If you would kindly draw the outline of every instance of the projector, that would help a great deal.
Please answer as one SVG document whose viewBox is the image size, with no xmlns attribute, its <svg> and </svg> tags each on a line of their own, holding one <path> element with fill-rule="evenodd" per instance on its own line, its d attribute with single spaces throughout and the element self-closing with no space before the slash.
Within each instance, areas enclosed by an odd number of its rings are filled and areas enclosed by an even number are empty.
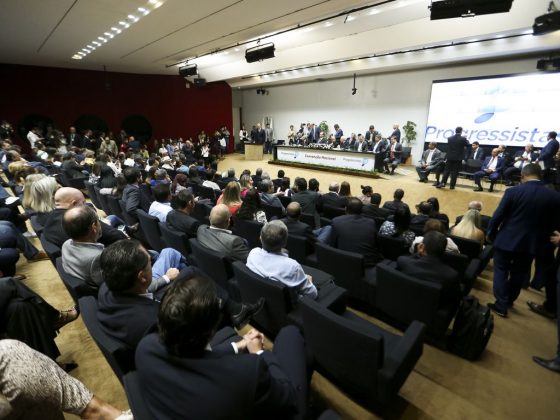
<svg viewBox="0 0 560 420">
<path fill-rule="evenodd" d="M 560 29 L 560 10 L 555 12 L 549 13 L 536 18 L 533 27 L 533 35 L 543 35 Z"/>
<path fill-rule="evenodd" d="M 460 17 L 470 17 L 479 15 L 509 12 L 512 6 L 513 0 L 444 0 L 440 1 L 432 1 L 430 8 L 431 12 L 430 20 L 446 19 Z"/>
<path fill-rule="evenodd" d="M 275 47 L 273 43 L 264 44 L 264 45 L 246 49 L 245 56 L 247 63 L 251 63 L 275 57 Z"/>
</svg>

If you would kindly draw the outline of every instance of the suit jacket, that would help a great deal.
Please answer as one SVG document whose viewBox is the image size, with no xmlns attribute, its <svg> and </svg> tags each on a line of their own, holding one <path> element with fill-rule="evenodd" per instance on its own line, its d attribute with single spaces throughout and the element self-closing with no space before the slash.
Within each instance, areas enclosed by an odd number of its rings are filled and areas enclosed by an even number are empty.
<svg viewBox="0 0 560 420">
<path fill-rule="evenodd" d="M 347 199 L 348 198 L 339 196 L 337 193 L 332 192 L 328 192 L 320 196 L 320 202 L 321 206 L 327 206 L 339 208 L 345 208 L 347 204 Z"/>
<path fill-rule="evenodd" d="M 297 192 L 292 198 L 292 201 L 297 201 L 301 206 L 302 213 L 314 214 L 315 224 L 316 228 L 320 227 L 320 217 L 317 211 L 317 206 L 319 203 L 320 197 L 319 193 L 310 190 L 306 190 L 301 192 Z"/>
<path fill-rule="evenodd" d="M 383 208 L 388 210 L 392 213 L 390 214 L 394 214 L 398 206 L 401 205 L 408 207 L 409 206 L 405 203 L 401 201 L 397 201 L 393 200 L 394 201 L 387 201 L 383 204 Z"/>
<path fill-rule="evenodd" d="M 505 159 L 500 157 L 497 157 L 497 163 L 496 167 L 495 172 L 499 172 L 498 173 L 502 171 L 505 163 Z M 492 156 L 487 156 L 489 157 L 486 157 L 483 164 L 481 168 L 482 171 L 485 171 L 489 166 L 492 159 Z"/>
<path fill-rule="evenodd" d="M 150 203 L 142 192 L 139 185 L 133 185 L 129 184 L 124 188 L 122 198 L 125 204 L 125 208 L 128 214 L 137 221 L 136 210 L 141 209 L 148 213 L 151 202 Z"/>
<path fill-rule="evenodd" d="M 394 161 L 396 161 L 399 163 L 400 163 L 402 154 L 402 144 L 398 143 L 395 143 L 395 149 L 393 153 L 394 157 Z M 387 149 L 387 157 L 390 158 L 391 148 L 392 146 L 389 142 L 389 145 Z"/>
<path fill-rule="evenodd" d="M 256 129 L 251 132 L 251 138 L 253 142 L 259 144 L 263 144 L 265 141 L 265 137 L 266 135 L 264 129 L 261 128 L 260 130 Z"/>
<path fill-rule="evenodd" d="M 442 153 L 439 149 L 435 148 L 433 153 L 431 163 L 430 161 L 430 166 L 433 166 L 438 163 L 442 160 Z M 422 157 L 420 163 L 422 164 L 426 164 L 430 151 L 431 150 L 427 149 L 423 152 Z"/>
<path fill-rule="evenodd" d="M 199 221 L 193 217 L 185 213 L 175 210 L 173 210 L 167 214 L 166 222 L 167 226 L 180 232 L 186 233 L 188 237 L 193 238 L 197 237 L 197 231 L 200 225 Z"/>
<path fill-rule="evenodd" d="M 468 159 L 484 160 L 485 156 L 484 151 L 480 146 L 476 151 L 471 150 L 469 154 Z M 476 153 L 476 158 L 475 155 L 475 151 Z"/>
<path fill-rule="evenodd" d="M 78 163 L 73 160 L 67 160 L 62 162 L 62 169 L 66 172 L 69 177 L 74 178 L 85 178 L 86 176 L 82 171 L 84 168 L 78 164 Z"/>
<path fill-rule="evenodd" d="M 234 260 L 246 261 L 249 251 L 250 251 L 242 238 L 225 230 L 212 228 L 206 225 L 201 225 L 197 231 L 197 241 L 203 246 L 212 250 L 223 254 L 227 257 Z"/>
<path fill-rule="evenodd" d="M 394 136 L 397 138 L 397 142 L 400 143 L 401 136 L 401 132 L 400 129 L 397 128 L 397 129 L 393 131 L 389 137 L 390 138 Z"/>
<path fill-rule="evenodd" d="M 359 145 L 360 143 L 359 141 L 355 141 L 351 146 L 351 150 L 358 152 Z M 360 152 L 367 152 L 368 150 L 368 145 L 366 141 L 365 140 L 362 144 L 362 148 Z"/>
<path fill-rule="evenodd" d="M 528 161 L 524 161 L 524 166 L 537 160 L 539 156 L 535 151 L 534 151 L 530 153 L 528 157 L 529 159 Z M 517 158 L 521 158 L 525 152 L 525 150 L 520 150 L 515 153 L 512 161 L 512 165 L 513 165 L 517 162 L 516 160 Z"/>
<path fill-rule="evenodd" d="M 365 139 L 369 142 L 373 142 L 375 138 L 379 133 L 375 130 L 374 129 L 373 133 L 368 130 L 370 129 L 368 129 L 365 134 Z"/>
<path fill-rule="evenodd" d="M 541 181 L 530 181 L 506 190 L 498 207 L 494 213 L 488 227 L 488 236 L 495 237 L 494 245 L 496 249 L 533 255 L 549 252 L 551 247 L 549 238 L 553 231 L 560 227 L 560 195 L 555 191 L 546 188 Z"/>
<path fill-rule="evenodd" d="M 460 284 L 459 273 L 444 263 L 438 257 L 413 255 L 414 256 L 400 256 L 397 260 L 397 269 L 402 272 L 423 281 L 430 282 L 434 282 L 442 284 L 442 292 L 440 304 L 456 304 L 460 297 Z"/>
<path fill-rule="evenodd" d="M 150 334 L 141 341 L 136 352 L 136 364 L 142 387 L 142 396 L 151 414 L 158 419 L 226 419 L 279 418 L 292 418 L 297 411 L 297 402 L 296 391 L 291 382 L 282 370 L 274 354 L 265 350 L 261 355 L 245 354 L 227 354 L 214 348 L 210 351 L 205 351 L 201 357 L 180 357 L 171 355 L 160 341 L 156 334 Z"/>
<path fill-rule="evenodd" d="M 462 161 L 466 155 L 466 149 L 470 144 L 466 138 L 457 134 L 448 138 L 447 152 L 446 157 L 448 161 Z"/>
<path fill-rule="evenodd" d="M 62 227 L 62 219 L 67 209 L 55 209 L 46 216 L 43 233 L 45 239 L 61 248 L 63 244 L 66 240 L 70 239 Z M 107 246 L 121 239 L 126 239 L 126 235 L 118 229 L 114 228 L 106 223 L 102 222 L 101 224 L 102 234 L 98 242 Z"/>
<path fill-rule="evenodd" d="M 273 133 L 273 129 L 271 128 L 266 129 L 266 128 L 264 129 L 265 135 L 265 142 L 273 142 L 274 135 Z M 268 134 L 267 132 L 268 130 Z"/>
<path fill-rule="evenodd" d="M 363 254 L 365 266 L 373 266 L 383 258 L 376 246 L 376 242 L 377 230 L 375 221 L 362 215 L 345 215 L 336 217 L 332 221 L 332 229 L 330 239 L 331 245 L 342 250 Z"/>
<path fill-rule="evenodd" d="M 339 128 L 338 131 L 337 129 L 334 135 L 336 140 L 340 140 L 340 139 L 344 134 L 343 135 L 343 130 Z"/>
<path fill-rule="evenodd" d="M 549 169 L 554 167 L 554 157 L 559 149 L 559 144 L 558 140 L 554 139 L 549 141 L 541 151 L 539 158 L 539 161 L 543 161 L 545 169 Z"/>
<path fill-rule="evenodd" d="M 315 126 L 309 130 L 308 136 L 308 141 L 311 143 L 316 143 L 318 140 L 320 135 L 320 131 L 319 127 Z"/>
<path fill-rule="evenodd" d="M 315 242 L 316 239 L 313 233 L 312 227 L 301 221 L 286 217 L 280 220 L 287 226 L 289 235 L 294 235 L 306 237 L 311 242 Z"/>
<path fill-rule="evenodd" d="M 385 139 L 381 139 L 379 143 L 380 143 L 377 149 L 377 154 L 382 155 L 386 152 L 389 144 L 387 140 Z M 375 148 L 376 143 L 374 142 L 371 149 L 373 151 Z"/>
<path fill-rule="evenodd" d="M 386 219 L 393 213 L 388 209 L 379 207 L 378 205 L 368 204 L 363 206 L 362 211 L 362 215 L 366 217 L 373 218 L 381 218 Z"/>
<path fill-rule="evenodd" d="M 66 137 L 68 147 L 69 146 L 75 146 L 81 148 L 83 147 L 83 137 L 79 133 L 75 133 L 73 136 L 69 133 Z"/>
</svg>

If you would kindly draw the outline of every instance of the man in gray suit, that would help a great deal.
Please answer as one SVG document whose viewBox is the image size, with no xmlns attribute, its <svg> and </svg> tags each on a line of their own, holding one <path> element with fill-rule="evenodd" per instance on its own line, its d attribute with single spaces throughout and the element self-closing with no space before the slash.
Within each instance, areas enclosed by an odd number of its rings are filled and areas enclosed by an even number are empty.
<svg viewBox="0 0 560 420">
<path fill-rule="evenodd" d="M 243 238 L 233 234 L 229 229 L 230 215 L 228 207 L 223 204 L 218 204 L 211 210 L 209 218 L 211 226 L 201 225 L 197 232 L 197 239 L 199 244 L 214 251 L 224 254 L 228 258 L 245 262 L 250 251 Z"/>
<path fill-rule="evenodd" d="M 420 181 L 421 182 L 428 182 L 428 177 L 431 172 L 435 170 L 438 171 L 437 175 L 439 178 L 439 173 L 438 169 L 441 169 L 441 160 L 442 152 L 437 148 L 437 144 L 435 142 L 431 142 L 426 150 L 422 153 L 422 158 L 416 168 Z"/>
<path fill-rule="evenodd" d="M 265 154 L 272 153 L 273 136 L 274 136 L 272 127 L 270 129 L 270 124 L 266 124 L 265 133 L 265 145 L 264 152 Z"/>
</svg>

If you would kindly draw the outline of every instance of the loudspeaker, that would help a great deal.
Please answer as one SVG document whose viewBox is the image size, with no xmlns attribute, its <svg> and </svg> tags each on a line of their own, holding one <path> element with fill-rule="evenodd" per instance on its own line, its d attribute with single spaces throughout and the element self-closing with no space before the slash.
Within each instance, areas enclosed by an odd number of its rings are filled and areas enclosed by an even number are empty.
<svg viewBox="0 0 560 420">
<path fill-rule="evenodd" d="M 182 67 L 179 68 L 179 74 L 180 76 L 185 77 L 197 75 L 197 65 L 195 64 L 194 64 Z"/>
<path fill-rule="evenodd" d="M 265 44 L 261 46 L 254 47 L 246 50 L 245 54 L 246 62 L 250 63 L 267 59 L 275 57 L 274 53 L 275 51 L 275 47 L 273 43 L 268 43 L 270 44 Z"/>
<path fill-rule="evenodd" d="M 196 87 L 204 87 L 206 84 L 206 79 L 202 78 L 194 78 L 193 82 Z"/>
<path fill-rule="evenodd" d="M 560 11 L 556 11 L 551 13 L 540 16 L 536 18 L 533 27 L 533 35 L 541 35 L 556 31 L 560 29 Z"/>
<path fill-rule="evenodd" d="M 430 7 L 431 11 L 431 20 L 445 19 L 466 16 L 490 14 L 498 13 L 509 12 L 511 8 L 513 0 L 444 0 L 440 1 L 433 1 Z"/>
</svg>

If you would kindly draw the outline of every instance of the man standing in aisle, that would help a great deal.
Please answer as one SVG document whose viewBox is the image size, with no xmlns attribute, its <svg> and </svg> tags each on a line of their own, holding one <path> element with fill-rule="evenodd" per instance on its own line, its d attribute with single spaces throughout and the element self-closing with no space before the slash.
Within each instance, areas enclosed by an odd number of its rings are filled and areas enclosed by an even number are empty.
<svg viewBox="0 0 560 420">
<path fill-rule="evenodd" d="M 273 153 L 272 152 L 273 134 L 273 130 L 274 129 L 270 128 L 270 124 L 266 123 L 265 134 L 265 151 L 264 149 L 265 154 Z"/>
<path fill-rule="evenodd" d="M 450 189 L 455 189 L 456 181 L 462 162 L 465 157 L 467 149 L 470 145 L 466 137 L 461 136 L 463 130 L 461 126 L 455 129 L 455 135 L 448 138 L 448 142 L 446 158 L 446 163 L 444 172 L 442 182 L 435 186 L 438 188 L 444 188 L 449 177 L 451 175 Z"/>
</svg>

